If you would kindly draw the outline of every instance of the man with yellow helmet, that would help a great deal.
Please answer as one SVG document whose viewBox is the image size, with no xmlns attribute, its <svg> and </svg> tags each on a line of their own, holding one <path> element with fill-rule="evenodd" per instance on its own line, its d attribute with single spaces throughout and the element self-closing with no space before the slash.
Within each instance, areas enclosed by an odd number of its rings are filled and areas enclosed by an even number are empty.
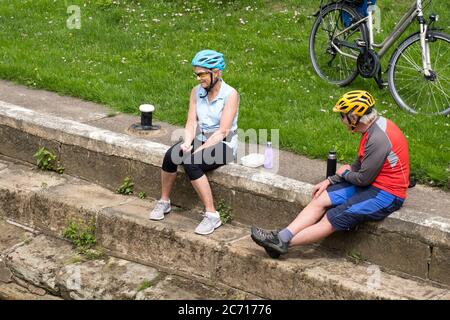
<svg viewBox="0 0 450 320">
<path fill-rule="evenodd" d="M 401 207 L 406 197 L 406 193 L 409 183 L 409 171 L 408 144 L 401 130 L 391 121 L 379 115 L 374 108 L 375 100 L 369 92 L 361 90 L 347 92 L 341 97 L 333 108 L 334 112 L 339 113 L 342 121 L 347 128 L 362 135 L 359 146 L 356 160 L 350 165 L 345 165 L 339 168 L 334 176 L 330 177 L 313 187 L 313 199 L 299 214 L 293 222 L 279 232 L 266 230 L 253 226 L 251 230 L 252 239 L 259 245 L 263 247 L 271 257 L 276 258 L 281 254 L 287 253 L 289 246 L 301 245 L 316 242 L 336 231 L 349 230 L 360 222 L 381 220 Z"/>
</svg>

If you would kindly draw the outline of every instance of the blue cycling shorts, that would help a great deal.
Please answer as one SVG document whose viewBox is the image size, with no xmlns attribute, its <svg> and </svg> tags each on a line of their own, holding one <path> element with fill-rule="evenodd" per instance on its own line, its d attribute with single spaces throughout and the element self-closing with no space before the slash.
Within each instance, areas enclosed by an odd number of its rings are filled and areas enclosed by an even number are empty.
<svg viewBox="0 0 450 320">
<path fill-rule="evenodd" d="M 340 231 L 349 230 L 358 224 L 367 221 L 378 221 L 383 219 L 395 211 L 401 208 L 404 199 L 398 197 L 378 188 L 372 186 L 360 187 L 354 185 L 347 182 L 342 182 L 328 187 L 327 192 L 330 198 L 333 207 L 327 211 L 327 218 L 336 231 Z"/>
</svg>

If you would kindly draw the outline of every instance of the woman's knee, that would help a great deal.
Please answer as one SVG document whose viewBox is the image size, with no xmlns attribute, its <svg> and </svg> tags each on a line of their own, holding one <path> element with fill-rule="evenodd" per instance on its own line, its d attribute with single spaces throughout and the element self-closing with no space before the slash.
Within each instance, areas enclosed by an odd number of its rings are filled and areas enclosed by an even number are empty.
<svg viewBox="0 0 450 320">
<path fill-rule="evenodd" d="M 199 167 L 201 166 L 191 163 L 183 163 L 183 166 L 186 173 L 191 181 L 196 180 L 202 177 L 204 174 L 203 170 Z"/>
<path fill-rule="evenodd" d="M 163 159 L 162 170 L 171 173 L 176 172 L 177 168 L 178 165 L 181 164 L 182 160 L 182 156 L 179 142 L 168 149 L 165 154 Z"/>
</svg>

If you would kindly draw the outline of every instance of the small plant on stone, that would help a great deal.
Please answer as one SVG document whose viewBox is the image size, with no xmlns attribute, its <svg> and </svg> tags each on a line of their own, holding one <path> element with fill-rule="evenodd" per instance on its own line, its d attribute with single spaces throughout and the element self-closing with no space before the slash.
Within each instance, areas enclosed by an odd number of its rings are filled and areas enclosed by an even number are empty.
<svg viewBox="0 0 450 320">
<path fill-rule="evenodd" d="M 55 170 L 57 173 L 62 174 L 64 173 L 65 169 L 62 165 L 58 165 L 58 166 Z"/>
<path fill-rule="evenodd" d="M 364 260 L 362 254 L 356 251 L 352 251 L 348 253 L 348 258 L 349 256 L 350 260 L 356 264 L 359 264 L 363 262 Z"/>
<path fill-rule="evenodd" d="M 138 197 L 141 199 L 145 199 L 147 196 L 145 192 L 139 192 Z"/>
<path fill-rule="evenodd" d="M 99 246 L 96 246 L 95 249 L 89 249 L 84 252 L 84 256 L 89 260 L 94 260 L 102 258 L 104 255 L 103 249 Z"/>
<path fill-rule="evenodd" d="M 233 220 L 233 216 L 231 207 L 226 204 L 224 200 L 221 199 L 218 203 L 217 210 L 219 213 L 222 224 L 225 224 L 232 221 Z"/>
<path fill-rule="evenodd" d="M 56 160 L 56 155 L 55 155 L 44 147 L 42 147 L 38 149 L 38 150 L 33 156 L 37 161 L 37 167 L 43 170 L 53 170 L 54 164 Z"/>
<path fill-rule="evenodd" d="M 138 289 L 137 291 L 139 292 L 151 287 L 152 285 L 152 283 L 150 281 L 146 279 L 147 280 L 145 280 L 140 284 Z"/>
<path fill-rule="evenodd" d="M 68 226 L 63 232 L 63 236 L 71 242 L 76 248 L 79 253 L 84 255 L 90 259 L 95 259 L 101 256 L 102 253 L 97 250 L 93 249 L 96 244 L 95 229 L 95 225 L 91 219 L 87 224 L 81 221 L 70 221 Z"/>
<path fill-rule="evenodd" d="M 116 191 L 121 194 L 128 195 L 133 193 L 134 187 L 134 183 L 132 182 L 130 177 L 126 177 L 123 182 L 122 185 L 119 186 Z"/>
<path fill-rule="evenodd" d="M 56 155 L 44 147 L 42 147 L 38 149 L 38 150 L 33 156 L 36 160 L 38 168 L 45 170 L 55 171 L 60 174 L 63 174 L 65 169 L 57 160 L 57 159 Z"/>
</svg>

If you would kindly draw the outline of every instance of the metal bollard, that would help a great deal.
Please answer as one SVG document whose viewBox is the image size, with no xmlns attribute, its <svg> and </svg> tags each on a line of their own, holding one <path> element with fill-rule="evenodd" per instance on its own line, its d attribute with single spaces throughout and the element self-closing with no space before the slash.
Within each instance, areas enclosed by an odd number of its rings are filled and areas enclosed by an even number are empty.
<svg viewBox="0 0 450 320">
<path fill-rule="evenodd" d="M 141 123 L 140 125 L 136 125 L 135 129 L 138 130 L 156 130 L 160 129 L 160 125 L 153 125 L 152 122 L 152 115 L 154 111 L 155 107 L 153 105 L 149 104 L 143 104 L 141 105 L 140 105 L 139 109 L 141 113 Z"/>
</svg>

